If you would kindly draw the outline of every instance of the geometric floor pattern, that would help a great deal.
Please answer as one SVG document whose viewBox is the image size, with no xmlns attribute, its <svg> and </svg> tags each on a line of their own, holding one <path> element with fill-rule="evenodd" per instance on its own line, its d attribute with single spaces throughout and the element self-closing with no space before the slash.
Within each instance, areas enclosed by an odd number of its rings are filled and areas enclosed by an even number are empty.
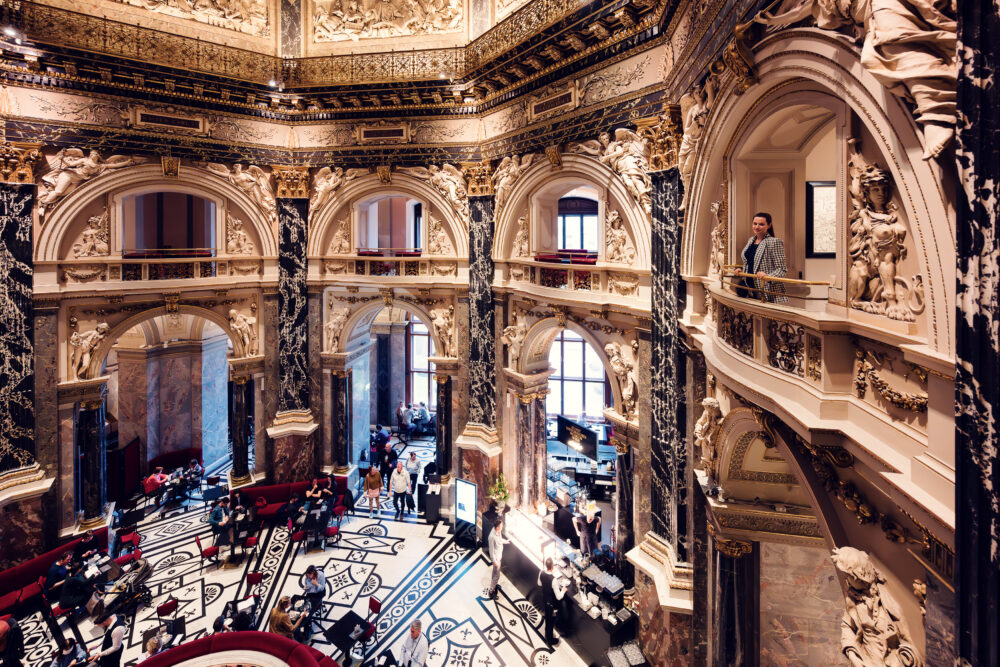
<svg viewBox="0 0 1000 667">
<path fill-rule="evenodd" d="M 344 519 L 341 541 L 322 550 L 290 549 L 287 529 L 264 525 L 259 553 L 236 568 L 220 568 L 208 563 L 203 570 L 193 537 L 212 543 L 205 505 L 197 501 L 165 514 L 150 515 L 138 528 L 143 537 L 141 550 L 155 570 L 147 583 L 153 594 L 153 606 L 140 608 L 135 618 L 129 618 L 123 666 L 135 665 L 143 658 L 142 633 L 158 625 L 154 607 L 172 597 L 179 599 L 179 614 L 186 618 L 186 639 L 196 639 L 208 633 L 227 602 L 247 595 L 245 575 L 254 569 L 264 573 L 257 629 L 266 630 L 268 613 L 282 595 L 299 593 L 306 568 L 312 564 L 326 572 L 327 589 L 320 621 L 309 644 L 340 661 L 340 652 L 327 642 L 321 631 L 352 608 L 364 618 L 371 594 L 383 601 L 375 645 L 368 648 L 369 659 L 390 648 L 397 654 L 411 622 L 419 618 L 429 639 L 429 667 L 493 667 L 531 665 L 585 665 L 564 641 L 553 651 L 544 644 L 541 613 L 502 578 L 500 595 L 493 601 L 481 596 L 489 577 L 489 565 L 480 550 L 471 551 L 457 544 L 444 523 L 430 526 L 412 516 L 396 521 L 390 500 L 383 498 L 381 512 L 370 518 L 366 509 Z M 23 623 L 27 653 L 23 664 L 33 667 L 48 665 L 55 647 L 40 616 L 36 615 Z M 99 647 L 102 633 L 89 619 L 80 622 L 81 632 L 91 649 Z"/>
</svg>

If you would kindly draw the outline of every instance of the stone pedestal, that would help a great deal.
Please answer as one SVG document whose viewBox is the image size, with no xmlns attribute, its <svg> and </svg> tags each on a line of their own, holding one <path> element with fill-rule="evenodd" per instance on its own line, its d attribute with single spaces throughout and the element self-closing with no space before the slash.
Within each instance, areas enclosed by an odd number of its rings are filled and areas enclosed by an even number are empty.
<svg viewBox="0 0 1000 667">
<path fill-rule="evenodd" d="M 315 440 L 318 427 L 309 411 L 280 411 L 266 433 L 272 442 L 271 483 L 276 484 L 287 483 L 309 479 L 317 470 L 315 455 Z"/>
<path fill-rule="evenodd" d="M 524 512 L 536 512 L 540 504 L 547 501 L 547 429 L 545 403 L 548 392 L 548 379 L 553 370 L 525 375 L 509 369 L 503 369 L 509 398 L 506 402 L 507 426 L 506 430 L 504 468 L 512 496 L 510 501 Z"/>
<path fill-rule="evenodd" d="M 452 412 L 453 386 L 453 378 L 458 372 L 459 359 L 444 357 L 430 357 L 429 362 L 434 364 L 435 368 L 436 398 L 436 462 L 439 474 L 445 477 L 450 477 L 455 471 L 453 458 L 454 420 Z"/>
<path fill-rule="evenodd" d="M 488 486 L 499 471 L 500 455 L 502 451 L 496 431 L 481 424 L 470 423 L 456 441 L 459 452 L 460 477 L 478 484 L 478 512 L 480 515 L 486 506 Z"/>
</svg>

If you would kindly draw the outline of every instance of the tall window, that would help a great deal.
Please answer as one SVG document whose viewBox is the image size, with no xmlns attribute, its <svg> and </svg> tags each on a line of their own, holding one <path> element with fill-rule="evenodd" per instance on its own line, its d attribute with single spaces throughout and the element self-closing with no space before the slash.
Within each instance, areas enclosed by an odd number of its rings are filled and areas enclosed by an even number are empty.
<svg viewBox="0 0 1000 667">
<path fill-rule="evenodd" d="M 564 197 L 558 201 L 558 250 L 586 250 L 594 252 L 598 251 L 598 205 L 596 200 L 579 197 Z"/>
<path fill-rule="evenodd" d="M 598 352 L 579 335 L 569 330 L 564 330 L 555 340 L 550 352 L 549 365 L 555 369 L 549 380 L 549 392 L 546 409 L 550 415 L 562 414 L 572 418 L 578 418 L 585 414 L 589 418 L 601 418 L 603 409 L 609 404 L 609 386 L 607 377 Z"/>
<path fill-rule="evenodd" d="M 434 364 L 428 360 L 432 353 L 432 344 L 427 325 L 414 318 L 407 329 L 408 359 L 409 403 L 417 404 L 423 400 L 431 411 L 435 410 L 436 393 L 434 386 Z"/>
<path fill-rule="evenodd" d="M 123 201 L 123 255 L 127 257 L 202 256 L 214 256 L 216 210 L 214 201 L 193 195 L 179 192 L 158 192 L 126 196 Z"/>
</svg>

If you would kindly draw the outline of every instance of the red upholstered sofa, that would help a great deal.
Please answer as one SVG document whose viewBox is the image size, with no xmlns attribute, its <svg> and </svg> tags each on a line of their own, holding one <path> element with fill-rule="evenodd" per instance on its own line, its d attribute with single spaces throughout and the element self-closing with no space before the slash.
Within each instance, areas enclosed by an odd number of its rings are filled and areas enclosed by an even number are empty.
<svg viewBox="0 0 1000 667">
<path fill-rule="evenodd" d="M 192 447 L 184 449 L 165 453 L 158 456 L 149 461 L 149 472 L 146 474 L 150 474 L 158 467 L 163 467 L 165 472 L 169 473 L 178 468 L 186 468 L 191 459 L 197 459 L 200 465 L 204 465 L 202 458 L 202 448 Z"/>
<path fill-rule="evenodd" d="M 263 498 L 265 504 L 258 505 L 257 516 L 263 519 L 272 519 L 289 499 L 293 493 L 297 493 L 301 499 L 311 486 L 311 480 L 286 484 L 249 487 L 244 487 L 239 490 L 246 494 L 251 503 L 257 504 L 258 498 Z M 335 477 L 337 488 L 335 493 L 338 497 L 348 493 L 348 477 Z M 321 478 L 320 485 L 324 488 L 329 487 L 329 478 Z"/>
<path fill-rule="evenodd" d="M 168 667 L 202 656 L 229 651 L 245 651 L 265 654 L 275 657 L 291 667 L 339 667 L 339 663 L 315 649 L 290 639 L 266 632 L 247 631 L 222 633 L 183 643 L 179 646 L 164 651 L 143 661 L 144 667 Z"/>
</svg>

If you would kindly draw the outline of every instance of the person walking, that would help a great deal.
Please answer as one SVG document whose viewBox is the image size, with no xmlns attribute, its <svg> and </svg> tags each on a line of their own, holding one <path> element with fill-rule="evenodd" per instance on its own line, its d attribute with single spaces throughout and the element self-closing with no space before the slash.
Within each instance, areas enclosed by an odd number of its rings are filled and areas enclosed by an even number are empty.
<svg viewBox="0 0 1000 667">
<path fill-rule="evenodd" d="M 98 619 L 97 623 L 105 632 L 100 652 L 90 657 L 89 662 L 98 662 L 99 667 L 120 667 L 122 655 L 124 650 L 124 636 L 127 629 L 123 618 L 115 614 L 107 614 Z"/>
<path fill-rule="evenodd" d="M 396 466 L 398 455 L 393 448 L 391 444 L 387 442 L 379 453 L 379 468 L 383 478 L 383 486 L 389 487 L 389 477 Z"/>
<path fill-rule="evenodd" d="M 577 533 L 580 539 L 580 544 L 581 554 L 585 557 L 590 557 L 600 544 L 599 538 L 600 532 L 601 518 L 596 515 L 596 507 L 591 503 L 587 505 L 585 517 L 576 519 L 577 529 Z"/>
<path fill-rule="evenodd" d="M 364 489 L 368 500 L 370 511 L 370 518 L 372 518 L 375 510 L 378 506 L 383 485 L 381 476 L 378 469 L 373 464 L 365 478 L 364 483 Z"/>
<path fill-rule="evenodd" d="M 402 646 L 400 653 L 399 667 L 424 667 L 426 663 L 428 652 L 428 640 L 422 633 L 422 624 L 420 620 L 415 620 L 410 626 L 410 630 Z"/>
<path fill-rule="evenodd" d="M 549 557 L 544 561 L 545 569 L 539 572 L 538 583 L 542 590 L 545 626 L 545 641 L 551 647 L 557 646 L 557 641 L 554 636 L 554 628 L 556 609 L 559 602 L 565 595 L 566 588 L 555 575 L 553 558 Z"/>
<path fill-rule="evenodd" d="M 411 452 L 405 466 L 410 477 L 411 490 L 416 488 L 421 466 L 420 462 L 416 456 L 416 452 Z"/>
<path fill-rule="evenodd" d="M 409 475 L 404 468 L 403 461 L 397 461 L 396 468 L 393 472 L 390 479 L 390 485 L 393 495 L 393 505 L 395 509 L 395 519 L 401 519 L 405 508 L 406 496 L 412 492 Z"/>
<path fill-rule="evenodd" d="M 497 521 L 494 526 L 489 538 L 489 551 L 492 564 L 491 582 L 486 595 L 491 599 L 495 599 L 497 592 L 498 584 L 500 576 L 503 547 L 508 541 L 502 536 L 503 522 Z"/>
</svg>

